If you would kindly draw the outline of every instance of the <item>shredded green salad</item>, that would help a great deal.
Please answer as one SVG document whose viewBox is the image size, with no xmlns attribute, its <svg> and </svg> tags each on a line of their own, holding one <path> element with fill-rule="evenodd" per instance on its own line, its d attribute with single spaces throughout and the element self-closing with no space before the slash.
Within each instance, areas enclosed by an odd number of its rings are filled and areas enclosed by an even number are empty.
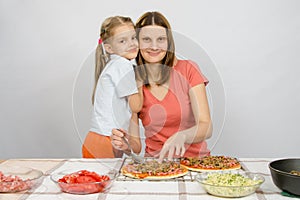
<svg viewBox="0 0 300 200">
<path fill-rule="evenodd" d="M 260 179 L 256 180 L 255 180 L 240 174 L 226 173 L 220 174 L 222 173 L 213 173 L 208 175 L 206 179 L 202 182 L 205 184 L 204 186 L 208 193 L 219 196 L 230 197 L 236 197 L 245 196 L 255 192 L 256 188 L 264 181 Z"/>
</svg>

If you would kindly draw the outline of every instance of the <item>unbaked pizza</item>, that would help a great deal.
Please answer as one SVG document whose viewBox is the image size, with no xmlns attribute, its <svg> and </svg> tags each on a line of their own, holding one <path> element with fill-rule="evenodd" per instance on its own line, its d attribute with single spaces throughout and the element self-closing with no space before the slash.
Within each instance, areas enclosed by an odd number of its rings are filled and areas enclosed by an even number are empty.
<svg viewBox="0 0 300 200">
<path fill-rule="evenodd" d="M 192 171 L 202 172 L 205 171 L 226 170 L 233 170 L 242 168 L 240 163 L 236 158 L 224 156 L 206 156 L 204 157 L 187 157 L 181 158 L 180 163 L 183 166 Z"/>
<path fill-rule="evenodd" d="M 183 176 L 187 174 L 188 173 L 188 169 L 183 166 L 178 162 L 172 161 L 164 161 L 160 163 L 156 160 L 152 159 L 139 164 L 131 162 L 123 166 L 121 170 L 122 174 L 129 177 L 134 178 L 140 179 L 155 180 L 159 180 L 175 178 Z"/>
</svg>

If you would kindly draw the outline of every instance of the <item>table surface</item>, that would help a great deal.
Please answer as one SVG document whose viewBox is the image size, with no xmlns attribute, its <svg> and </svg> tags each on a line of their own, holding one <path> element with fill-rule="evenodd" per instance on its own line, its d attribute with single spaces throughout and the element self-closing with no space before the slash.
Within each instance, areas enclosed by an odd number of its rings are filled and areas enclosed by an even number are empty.
<svg viewBox="0 0 300 200">
<path fill-rule="evenodd" d="M 68 169 L 77 170 L 85 169 L 90 170 L 97 168 L 104 172 L 107 172 L 111 170 L 119 170 L 126 159 L 122 159 L 118 158 L 119 159 L 12 159 L 0 161 L 0 166 L 21 166 L 34 168 L 40 170 L 44 173 L 42 184 L 33 191 L 10 194 L 0 194 L 0 200 L 39 200 L 72 199 L 77 200 L 81 199 L 100 200 L 108 199 L 115 200 L 124 200 L 128 199 L 133 200 L 149 199 L 158 200 L 166 199 L 193 200 L 206 199 L 204 200 L 223 199 L 207 194 L 200 184 L 192 179 L 197 172 L 189 172 L 189 174 L 180 178 L 161 181 L 152 181 L 131 179 L 120 174 L 108 193 L 104 194 L 99 193 L 86 195 L 76 195 L 64 193 L 50 180 L 50 174 Z M 268 166 L 269 162 L 276 159 L 264 158 L 241 158 L 240 160 L 243 170 L 249 171 L 261 174 L 265 179 L 265 181 L 260 188 L 253 194 L 246 197 L 239 198 L 239 200 L 271 200 L 292 199 L 281 195 L 281 191 L 273 184 Z"/>
</svg>

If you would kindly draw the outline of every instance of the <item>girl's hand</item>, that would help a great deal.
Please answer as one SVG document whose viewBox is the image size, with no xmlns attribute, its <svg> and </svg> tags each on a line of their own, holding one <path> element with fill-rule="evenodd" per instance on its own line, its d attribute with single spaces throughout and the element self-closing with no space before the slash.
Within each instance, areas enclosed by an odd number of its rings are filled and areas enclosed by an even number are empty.
<svg viewBox="0 0 300 200">
<path fill-rule="evenodd" d="M 158 162 L 162 162 L 167 153 L 168 153 L 168 160 L 171 160 L 174 156 L 179 157 L 183 157 L 184 154 L 186 150 L 185 147 L 185 142 L 186 136 L 183 134 L 176 133 L 167 140 L 163 146 L 158 156 L 159 156 Z"/>
<path fill-rule="evenodd" d="M 128 149 L 129 148 L 127 144 L 123 141 L 123 139 L 121 138 L 126 136 L 126 132 L 122 129 L 113 129 L 112 132 L 111 138 L 111 142 L 114 148 L 119 149 L 117 150 L 121 150 L 123 151 Z"/>
</svg>

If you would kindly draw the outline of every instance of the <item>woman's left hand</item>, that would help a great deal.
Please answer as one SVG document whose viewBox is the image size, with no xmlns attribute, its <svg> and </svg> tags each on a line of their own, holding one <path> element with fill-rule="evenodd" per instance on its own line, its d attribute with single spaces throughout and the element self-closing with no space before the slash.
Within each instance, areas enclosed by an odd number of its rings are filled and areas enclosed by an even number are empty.
<svg viewBox="0 0 300 200">
<path fill-rule="evenodd" d="M 186 136 L 184 134 L 176 133 L 167 140 L 166 141 L 161 150 L 158 156 L 159 156 L 159 162 L 163 162 L 162 161 L 168 152 L 168 159 L 171 160 L 174 156 L 174 152 L 176 157 L 177 156 L 183 157 L 184 154 L 186 150 L 185 147 L 185 140 Z"/>
</svg>

